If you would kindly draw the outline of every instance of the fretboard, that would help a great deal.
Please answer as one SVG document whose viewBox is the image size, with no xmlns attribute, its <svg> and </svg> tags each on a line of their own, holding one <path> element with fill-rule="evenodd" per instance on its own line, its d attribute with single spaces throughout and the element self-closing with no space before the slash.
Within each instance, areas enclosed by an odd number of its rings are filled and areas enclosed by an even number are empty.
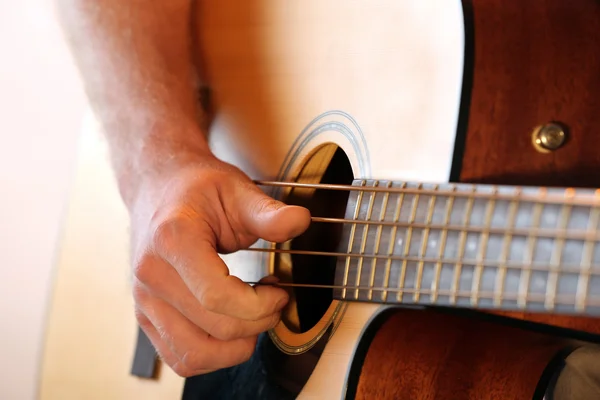
<svg viewBox="0 0 600 400">
<path fill-rule="evenodd" d="M 592 190 L 457 184 L 434 185 L 371 180 L 352 183 L 367 189 L 351 191 L 339 253 L 349 254 L 339 258 L 336 271 L 334 296 L 339 299 L 392 303 L 477 307 L 489 309 L 550 311 L 555 312 L 595 314 L 600 311 L 600 247 L 598 229 L 600 217 L 600 197 Z M 369 191 L 373 187 L 378 187 L 380 191 Z"/>
</svg>

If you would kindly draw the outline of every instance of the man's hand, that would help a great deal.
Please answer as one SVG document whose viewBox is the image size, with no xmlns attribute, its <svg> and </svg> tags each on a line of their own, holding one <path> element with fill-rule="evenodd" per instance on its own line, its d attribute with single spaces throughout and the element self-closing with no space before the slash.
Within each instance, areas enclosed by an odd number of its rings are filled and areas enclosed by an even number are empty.
<svg viewBox="0 0 600 400">
<path fill-rule="evenodd" d="M 217 252 L 227 253 L 248 247 L 259 238 L 276 242 L 286 241 L 302 233 L 310 222 L 310 213 L 304 208 L 285 205 L 265 195 L 239 170 L 210 156 L 204 156 L 195 161 L 172 167 L 143 185 L 132 208 L 135 280 L 134 289 L 137 320 L 163 359 L 178 375 L 191 376 L 238 364 L 247 360 L 253 354 L 258 334 L 276 326 L 280 317 L 280 311 L 287 302 L 287 292 L 272 286 L 251 287 L 231 275 Z"/>
<path fill-rule="evenodd" d="M 101 122 L 110 148 L 111 160 L 123 200 L 130 214 L 133 228 L 132 244 L 136 282 L 134 292 L 137 319 L 164 360 L 180 375 L 189 376 L 241 363 L 252 354 L 258 334 L 274 326 L 287 299 L 284 290 L 266 286 L 253 288 L 230 275 L 217 252 L 230 252 L 249 246 L 258 238 L 280 242 L 289 239 L 305 230 L 310 222 L 308 210 L 298 207 L 287 207 L 266 196 L 239 170 L 216 159 L 210 151 L 199 112 L 196 69 L 191 52 L 193 45 L 191 28 L 193 15 L 191 0 L 138 1 L 127 0 L 56 0 L 59 18 L 82 76 L 88 98 L 96 115 Z"/>
</svg>

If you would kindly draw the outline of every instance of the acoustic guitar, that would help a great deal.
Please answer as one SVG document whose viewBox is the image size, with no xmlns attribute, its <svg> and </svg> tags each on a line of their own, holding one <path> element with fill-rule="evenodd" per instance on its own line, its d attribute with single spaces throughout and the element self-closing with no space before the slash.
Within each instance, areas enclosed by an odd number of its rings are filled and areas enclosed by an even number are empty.
<svg viewBox="0 0 600 400">
<path fill-rule="evenodd" d="M 127 216 L 116 192 L 102 138 L 92 122 L 86 131 L 51 303 L 40 390 L 42 399 L 99 398 L 380 399 L 600 399 L 600 354 L 596 347 L 600 337 L 600 191 L 600 152 L 598 131 L 600 127 L 600 3 L 596 1 L 403 0 L 375 1 L 312 0 L 299 2 L 226 0 L 197 3 L 195 32 L 201 72 L 206 84 L 199 98 L 210 118 L 206 121 L 212 148 L 219 157 L 240 167 L 272 196 L 310 208 L 314 220 L 306 233 L 287 243 L 258 242 L 249 249 L 223 256 L 233 273 L 251 284 L 269 273 L 277 275 L 292 298 L 277 327 L 262 335 L 253 358 L 240 366 L 184 380 L 161 366 L 134 319 L 129 280 Z"/>
</svg>

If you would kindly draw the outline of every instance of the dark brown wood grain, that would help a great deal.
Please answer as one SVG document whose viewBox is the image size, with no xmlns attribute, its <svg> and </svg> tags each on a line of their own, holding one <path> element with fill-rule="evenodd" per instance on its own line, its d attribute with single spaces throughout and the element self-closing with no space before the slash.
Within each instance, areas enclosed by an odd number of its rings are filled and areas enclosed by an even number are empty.
<svg viewBox="0 0 600 400">
<path fill-rule="evenodd" d="M 473 40 L 474 55 L 467 130 L 459 180 L 467 182 L 562 186 L 583 186 L 600 187 L 600 4 L 595 0 L 531 0 L 521 1 L 478 0 L 464 2 L 468 19 L 472 14 L 474 31 Z M 535 126 L 558 120 L 568 127 L 570 140 L 562 148 L 553 153 L 543 154 L 536 151 L 531 144 L 531 134 Z"/>
<path fill-rule="evenodd" d="M 357 391 L 357 399 L 457 400 L 466 399 L 531 399 L 547 365 L 563 346 L 563 342 L 551 336 L 530 332 L 516 328 L 475 319 L 443 313 L 405 309 L 396 311 L 379 329 L 365 358 Z"/>
<path fill-rule="evenodd" d="M 455 159 L 459 166 L 454 179 L 462 182 L 529 185 L 600 187 L 600 1 L 531 0 L 522 1 L 476 0 L 465 2 L 467 56 L 465 74 L 465 101 L 459 126 L 465 135 Z M 373 338 L 362 366 L 357 389 L 357 398 L 443 399 L 530 399 L 547 364 L 566 343 L 563 338 L 484 320 L 428 311 L 400 310 L 386 321 Z M 600 319 L 562 316 L 543 314 L 497 312 L 514 320 L 523 320 L 600 334 Z M 553 121 L 568 127 L 568 142 L 556 152 L 543 154 L 536 151 L 530 141 L 534 127 Z"/>
<path fill-rule="evenodd" d="M 459 180 L 465 182 L 529 185 L 600 187 L 600 1 L 580 0 L 573 2 L 554 0 L 511 2 L 496 0 L 465 1 L 465 7 L 473 19 L 473 35 L 474 54 L 467 131 Z M 535 150 L 530 139 L 534 127 L 556 120 L 568 127 L 568 142 L 555 152 L 541 153 Z M 530 313 L 501 313 L 516 318 L 600 334 L 599 320 L 580 317 L 567 317 Z"/>
<path fill-rule="evenodd" d="M 522 312 L 505 312 L 493 310 L 490 310 L 489 313 L 497 315 L 504 316 L 515 319 L 532 322 L 545 325 L 551 327 L 558 327 L 576 331 L 590 333 L 596 335 L 600 335 L 600 319 L 596 318 L 577 316 L 559 315 L 542 313 Z"/>
</svg>

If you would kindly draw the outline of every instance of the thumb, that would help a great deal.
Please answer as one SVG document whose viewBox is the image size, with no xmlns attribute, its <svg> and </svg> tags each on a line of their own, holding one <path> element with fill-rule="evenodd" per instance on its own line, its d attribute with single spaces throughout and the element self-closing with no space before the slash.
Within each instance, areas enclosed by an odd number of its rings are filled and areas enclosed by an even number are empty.
<svg viewBox="0 0 600 400">
<path fill-rule="evenodd" d="M 280 243 L 291 239 L 301 234 L 307 229 L 311 221 L 310 211 L 304 207 L 287 205 L 268 196 L 257 188 L 245 191 L 244 195 L 239 197 L 240 221 L 245 229 L 252 235 L 263 239 L 269 241 Z"/>
</svg>

